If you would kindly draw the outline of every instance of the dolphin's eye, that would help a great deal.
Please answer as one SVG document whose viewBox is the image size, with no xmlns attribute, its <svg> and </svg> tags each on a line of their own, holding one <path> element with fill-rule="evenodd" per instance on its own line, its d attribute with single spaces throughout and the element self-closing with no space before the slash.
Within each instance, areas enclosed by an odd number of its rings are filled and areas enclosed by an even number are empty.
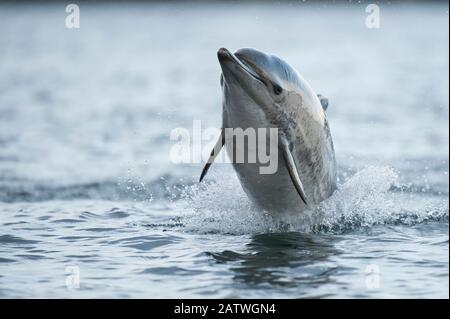
<svg viewBox="0 0 450 319">
<path fill-rule="evenodd" d="M 280 95 L 282 93 L 283 89 L 281 88 L 282 87 L 276 84 L 273 84 L 273 90 L 275 95 Z"/>
</svg>

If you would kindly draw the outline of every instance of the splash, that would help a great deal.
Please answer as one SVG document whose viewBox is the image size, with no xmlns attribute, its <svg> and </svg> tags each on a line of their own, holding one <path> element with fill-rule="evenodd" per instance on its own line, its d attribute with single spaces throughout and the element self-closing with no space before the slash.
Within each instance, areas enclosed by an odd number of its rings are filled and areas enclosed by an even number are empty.
<svg viewBox="0 0 450 319">
<path fill-rule="evenodd" d="M 207 233 L 218 233 L 241 234 L 264 232 L 269 231 L 273 225 L 270 215 L 255 207 L 249 199 L 241 187 L 236 175 L 231 171 L 217 174 L 211 176 L 214 181 L 208 184 L 193 185 L 188 187 L 184 194 L 185 202 L 189 208 L 188 213 L 182 217 L 182 221 L 188 231 Z"/>
<path fill-rule="evenodd" d="M 331 197 L 312 209 L 299 214 L 295 213 L 276 216 L 263 211 L 253 205 L 242 189 L 234 173 L 230 171 L 215 176 L 214 181 L 206 185 L 194 185 L 187 188 L 184 194 L 184 204 L 189 207 L 185 215 L 181 216 L 181 221 L 186 231 L 205 233 L 219 233 L 241 235 L 259 233 L 292 231 L 307 232 L 324 232 L 341 233 L 382 224 L 397 225 L 413 225 L 429 221 L 448 221 L 448 199 L 424 196 L 423 194 L 389 191 L 398 179 L 398 175 L 392 168 L 384 166 L 370 166 L 359 171 L 338 187 L 338 189 Z"/>
</svg>

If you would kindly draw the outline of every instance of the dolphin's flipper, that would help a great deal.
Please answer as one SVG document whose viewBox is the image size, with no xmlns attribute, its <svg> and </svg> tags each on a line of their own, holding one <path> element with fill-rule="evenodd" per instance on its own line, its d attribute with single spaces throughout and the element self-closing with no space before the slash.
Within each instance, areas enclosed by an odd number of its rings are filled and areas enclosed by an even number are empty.
<svg viewBox="0 0 450 319">
<path fill-rule="evenodd" d="M 299 176 L 297 168 L 295 164 L 294 159 L 289 148 L 289 143 L 285 137 L 280 137 L 279 142 L 279 147 L 281 152 L 282 152 L 285 163 L 292 181 L 295 187 L 303 202 L 307 205 L 306 197 L 302 183 Z"/>
<path fill-rule="evenodd" d="M 326 111 L 328 107 L 328 98 L 320 94 L 317 95 L 317 96 L 319 99 L 321 104 L 324 111 Z"/>
<path fill-rule="evenodd" d="M 210 156 L 203 169 L 200 177 L 199 182 L 202 182 L 203 178 L 204 178 L 213 162 L 219 153 L 221 149 L 225 143 L 225 136 L 223 128 L 219 137 L 219 138 L 211 152 Z"/>
</svg>

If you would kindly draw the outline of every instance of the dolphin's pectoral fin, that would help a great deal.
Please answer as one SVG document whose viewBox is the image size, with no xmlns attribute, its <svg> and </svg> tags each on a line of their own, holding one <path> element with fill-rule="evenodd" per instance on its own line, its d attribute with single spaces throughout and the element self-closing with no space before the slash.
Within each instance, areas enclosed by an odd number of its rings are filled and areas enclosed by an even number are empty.
<svg viewBox="0 0 450 319">
<path fill-rule="evenodd" d="M 295 164 L 294 159 L 289 148 L 289 143 L 285 137 L 280 137 L 279 144 L 280 149 L 283 155 L 284 160 L 288 171 L 292 181 L 298 193 L 305 205 L 307 205 L 306 195 L 304 190 L 303 185 L 300 179 L 297 168 Z"/>
<path fill-rule="evenodd" d="M 319 99 L 321 104 L 324 111 L 326 111 L 328 107 L 328 98 L 320 94 L 317 95 L 317 96 Z"/>
<path fill-rule="evenodd" d="M 213 149 L 211 152 L 210 156 L 203 169 L 200 176 L 199 182 L 202 182 L 203 179 L 207 173 L 210 167 L 222 148 L 225 143 L 225 139 L 224 130 L 222 129 L 220 136 Z"/>
</svg>

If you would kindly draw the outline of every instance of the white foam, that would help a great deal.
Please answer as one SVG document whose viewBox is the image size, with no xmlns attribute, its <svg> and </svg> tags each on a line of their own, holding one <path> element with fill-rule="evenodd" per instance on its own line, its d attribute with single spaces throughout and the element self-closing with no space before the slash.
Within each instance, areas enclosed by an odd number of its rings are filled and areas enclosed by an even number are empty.
<svg viewBox="0 0 450 319">
<path fill-rule="evenodd" d="M 323 231 L 342 232 L 363 227 L 368 227 L 381 224 L 415 224 L 429 220 L 448 219 L 448 200 L 416 194 L 397 193 L 389 191 L 392 185 L 396 183 L 398 175 L 392 168 L 384 166 L 370 166 L 359 171 L 341 185 L 331 197 L 316 207 L 300 214 L 296 213 L 280 216 L 274 216 L 255 207 L 248 198 L 242 189 L 234 173 L 230 171 L 216 175 L 212 183 L 205 185 L 195 185 L 186 190 L 183 202 L 187 209 L 181 220 L 186 231 L 205 233 L 246 234 L 287 231 L 314 232 Z"/>
</svg>

